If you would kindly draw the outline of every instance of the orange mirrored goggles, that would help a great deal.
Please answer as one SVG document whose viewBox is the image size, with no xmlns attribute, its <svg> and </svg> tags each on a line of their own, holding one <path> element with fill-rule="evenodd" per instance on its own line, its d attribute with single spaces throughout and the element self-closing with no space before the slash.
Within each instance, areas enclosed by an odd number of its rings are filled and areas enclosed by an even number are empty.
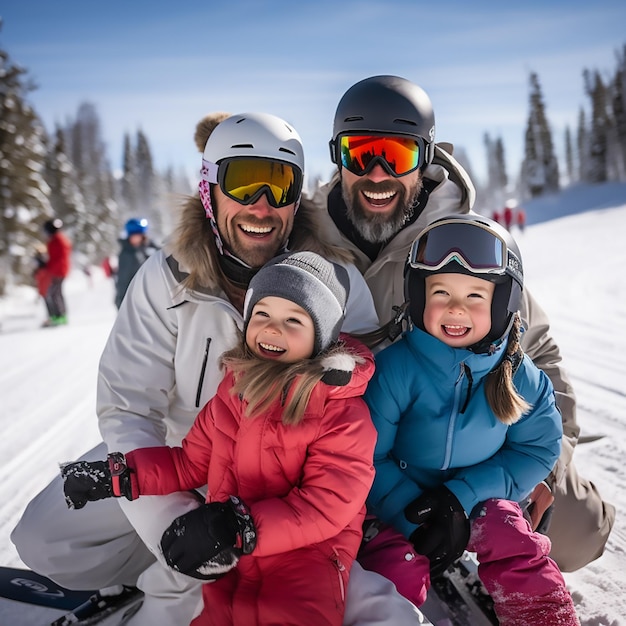
<svg viewBox="0 0 626 626">
<path fill-rule="evenodd" d="M 337 147 L 339 153 L 337 162 L 354 174 L 361 176 L 369 172 L 376 163 L 380 163 L 386 171 L 394 177 L 398 177 L 408 174 L 423 165 L 425 152 L 423 140 L 419 137 L 371 135 L 342 135 L 338 138 Z"/>
</svg>

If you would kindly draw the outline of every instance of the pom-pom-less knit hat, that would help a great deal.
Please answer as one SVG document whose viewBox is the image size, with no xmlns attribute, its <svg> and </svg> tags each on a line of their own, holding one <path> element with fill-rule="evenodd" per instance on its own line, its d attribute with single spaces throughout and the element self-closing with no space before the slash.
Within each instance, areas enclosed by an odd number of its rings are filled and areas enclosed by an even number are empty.
<svg viewBox="0 0 626 626">
<path fill-rule="evenodd" d="M 302 307 L 311 317 L 315 328 L 314 357 L 325 350 L 338 339 L 340 330 L 345 316 L 345 309 L 349 291 L 349 279 L 347 271 L 341 266 L 331 262 L 312 252 L 297 252 L 280 255 L 264 265 L 250 281 L 244 304 L 244 333 L 254 305 L 265 297 L 272 296 L 286 299 Z"/>
</svg>

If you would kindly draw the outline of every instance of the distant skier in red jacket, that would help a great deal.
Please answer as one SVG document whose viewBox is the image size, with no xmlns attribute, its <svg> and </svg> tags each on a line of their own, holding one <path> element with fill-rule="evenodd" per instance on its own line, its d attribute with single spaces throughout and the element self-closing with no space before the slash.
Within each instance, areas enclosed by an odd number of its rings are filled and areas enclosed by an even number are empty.
<svg viewBox="0 0 626 626">
<path fill-rule="evenodd" d="M 514 216 L 516 208 L 518 203 L 515 199 L 510 199 L 506 201 L 502 216 L 503 218 L 503 224 L 509 232 L 514 224 Z"/>
<path fill-rule="evenodd" d="M 49 280 L 49 284 L 44 298 L 48 313 L 48 318 L 43 325 L 47 327 L 67 324 L 67 310 L 62 288 L 63 283 L 70 271 L 72 246 L 69 240 L 61 230 L 63 226 L 62 219 L 56 218 L 46 221 L 43 225 L 43 229 L 48 238 L 47 245 L 47 261 L 44 268 Z"/>
<path fill-rule="evenodd" d="M 373 356 L 365 346 L 343 334 L 338 342 L 349 286 L 347 271 L 309 251 L 278 256 L 252 277 L 244 304 L 244 339 L 223 357 L 226 374 L 213 399 L 207 403 L 179 447 L 140 448 L 125 454 L 111 453 L 106 461 L 68 463 L 61 467 L 66 498 L 69 508 L 80 508 L 90 501 L 121 495 L 131 500 L 143 495 L 159 495 L 208 485 L 207 503 L 177 518 L 163 534 L 161 546 L 166 563 L 179 572 L 215 581 L 203 586 L 204 611 L 192 622 L 193 626 L 224 625 L 268 626 L 273 624 L 342 626 L 349 573 L 361 541 L 366 498 L 374 477 L 373 456 L 376 434 L 362 395 L 374 370 Z"/>
</svg>

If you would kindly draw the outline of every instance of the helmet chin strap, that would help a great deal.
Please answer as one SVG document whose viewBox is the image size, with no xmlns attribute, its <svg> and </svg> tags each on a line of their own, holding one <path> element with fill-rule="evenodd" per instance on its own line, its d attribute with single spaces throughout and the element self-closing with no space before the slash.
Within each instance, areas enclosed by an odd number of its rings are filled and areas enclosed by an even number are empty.
<svg viewBox="0 0 626 626">
<path fill-rule="evenodd" d="M 231 255 L 225 248 L 224 244 L 218 229 L 213 210 L 211 198 L 210 185 L 208 181 L 203 177 L 198 184 L 200 198 L 205 211 L 206 218 L 209 219 L 210 223 L 215 239 L 216 245 L 220 255 Z"/>
<path fill-rule="evenodd" d="M 207 219 L 209 219 L 212 231 L 214 235 L 216 246 L 220 254 L 220 264 L 227 277 L 238 285 L 246 286 L 252 277 L 261 268 L 253 268 L 231 252 L 225 244 L 221 236 L 216 222 L 211 200 L 210 185 L 207 180 L 201 179 L 199 186 L 199 192 L 201 201 L 204 208 Z M 295 203 L 294 215 L 300 203 L 300 199 Z M 286 250 L 286 244 L 285 244 L 277 254 L 279 254 Z"/>
<path fill-rule="evenodd" d="M 202 204 L 205 210 L 205 214 L 210 223 L 214 236 L 217 248 L 221 257 L 229 257 L 238 263 L 244 268 L 251 269 L 249 265 L 234 255 L 229 251 L 222 238 L 217 225 L 212 205 L 210 188 L 210 184 L 206 179 L 202 178 L 199 184 L 199 193 Z"/>
<path fill-rule="evenodd" d="M 224 274 L 234 285 L 243 289 L 246 289 L 250 281 L 260 268 L 253 268 L 245 264 L 239 259 L 232 255 L 227 256 L 222 255 L 218 257 L 218 262 Z"/>
</svg>

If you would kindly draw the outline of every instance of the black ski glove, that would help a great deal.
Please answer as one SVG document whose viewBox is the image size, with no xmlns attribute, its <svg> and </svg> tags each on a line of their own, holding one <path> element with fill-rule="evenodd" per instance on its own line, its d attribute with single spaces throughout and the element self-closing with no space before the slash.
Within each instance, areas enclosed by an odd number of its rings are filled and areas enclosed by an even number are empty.
<svg viewBox="0 0 626 626">
<path fill-rule="evenodd" d="M 220 577 L 235 566 L 242 554 L 250 554 L 256 546 L 256 529 L 249 510 L 239 498 L 232 495 L 228 501 L 205 504 L 175 519 L 162 535 L 161 548 L 167 564 L 175 570 L 192 577 L 204 580 L 213 580 Z"/>
<path fill-rule="evenodd" d="M 426 491 L 405 508 L 405 515 L 409 522 L 421 524 L 411 535 L 409 539 L 413 544 L 417 552 L 424 555 L 430 560 L 431 570 L 431 579 L 439 576 L 462 555 L 469 541 L 470 535 L 470 525 L 467 514 L 454 494 L 445 485 L 435 489 Z"/>
<path fill-rule="evenodd" d="M 106 461 L 96 461 L 92 462 L 82 461 L 66 463 L 60 466 L 66 503 L 69 509 L 80 509 L 88 502 L 113 497 L 125 497 L 129 500 L 136 498 L 138 494 L 133 495 L 131 480 L 131 470 L 127 467 L 124 455 L 117 452 L 109 454 Z"/>
</svg>

